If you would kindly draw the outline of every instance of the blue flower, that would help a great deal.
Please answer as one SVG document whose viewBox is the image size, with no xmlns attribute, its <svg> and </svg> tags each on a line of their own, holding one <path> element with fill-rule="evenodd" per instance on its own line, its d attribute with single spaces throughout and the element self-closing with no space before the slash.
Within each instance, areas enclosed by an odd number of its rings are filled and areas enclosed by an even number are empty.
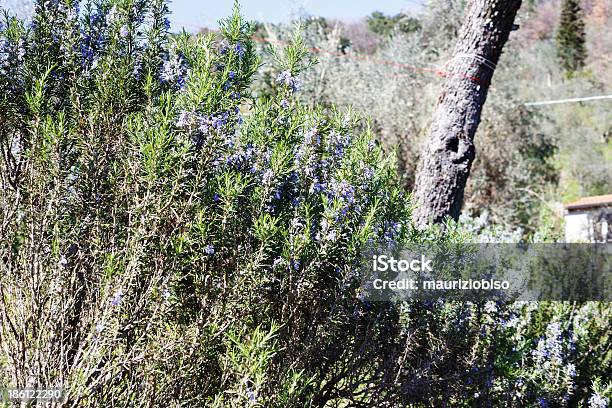
<svg viewBox="0 0 612 408">
<path fill-rule="evenodd" d="M 209 134 L 209 132 L 210 128 L 208 123 L 204 122 L 203 122 L 199 125 L 198 129 L 201 133 L 205 135 Z"/>
<path fill-rule="evenodd" d="M 160 79 L 165 82 L 174 83 L 181 88 L 185 85 L 185 80 L 187 73 L 187 66 L 181 54 L 172 55 L 164 62 L 160 76 Z"/>
<path fill-rule="evenodd" d="M 256 396 L 254 392 L 252 391 L 247 387 L 247 396 L 251 403 L 256 403 Z"/>
<path fill-rule="evenodd" d="M 338 144 L 335 149 L 334 151 L 334 155 L 337 157 L 341 157 L 343 154 L 344 150 L 342 145 Z"/>
<path fill-rule="evenodd" d="M 574 378 L 576 375 L 576 368 L 574 364 L 572 363 L 568 363 L 568 364 L 566 367 L 566 373 L 570 378 Z"/>
<path fill-rule="evenodd" d="M 123 294 L 122 293 L 121 291 L 117 291 L 111 299 L 110 304 L 115 307 L 119 305 L 122 299 Z"/>
<path fill-rule="evenodd" d="M 86 38 L 82 44 L 80 48 L 81 54 L 82 63 L 83 67 L 84 67 L 89 64 L 93 60 L 94 56 L 94 51 L 91 46 L 88 45 L 88 39 Z"/>
<path fill-rule="evenodd" d="M 401 224 L 397 222 L 389 221 L 385 221 L 383 225 L 383 238 L 390 244 L 394 244 L 401 230 Z"/>
<path fill-rule="evenodd" d="M 290 71 L 283 71 L 277 75 L 276 82 L 282 84 L 286 86 L 293 92 L 299 91 L 301 88 L 301 81 L 297 78 L 292 75 Z"/>
<path fill-rule="evenodd" d="M 277 83 L 286 83 L 292 76 L 290 72 L 288 71 L 283 71 L 278 74 L 276 80 Z"/>
<path fill-rule="evenodd" d="M 218 131 L 225 125 L 227 124 L 229 115 L 226 111 L 224 113 L 220 115 L 214 116 L 210 119 L 210 121 L 213 127 L 214 128 Z"/>
<path fill-rule="evenodd" d="M 142 67 L 142 63 L 141 61 L 137 61 L 134 63 L 133 74 L 134 76 L 137 80 L 140 79 L 141 71 Z"/>
<path fill-rule="evenodd" d="M 275 268 L 276 268 L 282 265 L 284 261 L 283 258 L 279 257 L 274 260 L 273 263 L 272 267 Z"/>
<path fill-rule="evenodd" d="M 562 363 L 563 357 L 563 348 L 564 350 L 563 334 L 561 326 L 559 322 L 553 322 L 548 325 L 545 337 L 539 339 L 537 345 L 536 349 L 532 351 L 532 354 L 539 363 L 549 359 L 558 364 Z"/>
<path fill-rule="evenodd" d="M 208 255 L 213 255 L 215 253 L 215 249 L 213 245 L 209 244 L 204 248 L 205 253 Z"/>
<path fill-rule="evenodd" d="M 307 131 L 304 136 L 304 143 L 307 144 L 312 144 L 314 139 L 315 145 L 319 145 L 321 140 L 320 136 L 318 132 L 318 129 L 316 127 Z"/>
<path fill-rule="evenodd" d="M 234 52 L 238 55 L 239 58 L 243 58 L 245 54 L 245 50 L 242 44 L 243 43 L 237 42 L 234 48 Z"/>
<path fill-rule="evenodd" d="M 547 359 L 550 355 L 549 351 L 546 347 L 546 343 L 544 339 L 542 337 L 538 342 L 536 349 L 532 351 L 532 355 L 538 360 L 543 360 Z"/>
<path fill-rule="evenodd" d="M 548 400 L 546 398 L 542 397 L 541 396 L 538 400 L 538 406 L 542 408 L 547 408 L 549 405 Z"/>
<path fill-rule="evenodd" d="M 193 116 L 193 112 L 184 111 L 183 109 L 179 115 L 176 124 L 177 127 L 185 127 L 189 125 L 191 121 Z"/>
<path fill-rule="evenodd" d="M 302 85 L 300 80 L 298 78 L 294 78 L 290 85 L 291 88 L 293 92 L 296 92 L 300 90 Z"/>
<path fill-rule="evenodd" d="M 273 171 L 271 169 L 267 169 L 264 173 L 263 175 L 262 182 L 267 185 L 271 183 L 273 179 L 274 175 Z"/>
<path fill-rule="evenodd" d="M 179 77 L 176 82 L 176 85 L 180 88 L 178 89 L 183 89 L 184 86 L 185 88 L 186 81 L 184 76 L 179 76 Z"/>
<path fill-rule="evenodd" d="M 355 204 L 356 200 L 355 195 L 355 188 L 345 180 L 338 182 L 334 179 L 331 180 L 330 187 L 331 192 L 330 196 L 337 198 L 349 205 Z"/>
<path fill-rule="evenodd" d="M 325 239 L 329 241 L 335 241 L 337 237 L 337 233 L 335 230 L 331 230 L 325 235 Z"/>
<path fill-rule="evenodd" d="M 594 393 L 589 399 L 589 408 L 607 408 L 608 406 L 609 401 L 607 397 L 602 396 L 597 393 Z"/>
<path fill-rule="evenodd" d="M 324 183 L 319 182 L 318 179 L 314 178 L 313 183 L 310 189 L 310 192 L 324 192 L 326 188 L 326 184 Z"/>
</svg>

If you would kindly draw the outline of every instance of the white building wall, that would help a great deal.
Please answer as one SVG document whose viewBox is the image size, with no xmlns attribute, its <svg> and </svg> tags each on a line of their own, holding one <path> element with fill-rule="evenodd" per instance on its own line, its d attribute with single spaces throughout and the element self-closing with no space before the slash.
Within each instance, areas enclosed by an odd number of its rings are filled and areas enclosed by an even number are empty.
<svg viewBox="0 0 612 408">
<path fill-rule="evenodd" d="M 589 220 L 588 213 L 584 212 L 572 212 L 572 213 L 565 215 L 565 242 L 571 243 L 572 242 L 591 242 L 593 234 L 592 231 L 592 226 Z"/>
</svg>

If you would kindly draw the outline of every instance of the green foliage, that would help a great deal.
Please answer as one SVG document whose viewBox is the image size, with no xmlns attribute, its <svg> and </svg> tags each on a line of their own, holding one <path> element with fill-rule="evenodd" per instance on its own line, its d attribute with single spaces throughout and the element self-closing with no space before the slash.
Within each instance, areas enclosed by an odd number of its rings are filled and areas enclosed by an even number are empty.
<svg viewBox="0 0 612 408">
<path fill-rule="evenodd" d="M 338 364 L 371 369 L 371 359 L 390 339 L 381 333 L 360 333 L 355 327 L 366 322 L 354 311 L 365 307 L 355 294 L 359 281 L 355 271 L 362 247 L 370 241 L 404 240 L 410 230 L 408 200 L 399 190 L 393 157 L 383 154 L 366 123 L 351 112 L 304 107 L 294 95 L 299 89 L 301 71 L 312 64 L 299 35 L 277 56 L 275 90 L 268 98 L 250 99 L 250 81 L 260 65 L 251 38 L 253 28 L 236 13 L 222 24 L 221 37 L 168 36 L 165 2 L 103 1 L 79 11 L 73 2 L 40 2 L 30 27 L 9 18 L 1 31 L 3 61 L 0 73 L 2 92 L 0 135 L 3 158 L 1 170 L 1 260 L 2 314 L 18 325 L 12 329 L 2 323 L 2 382 L 24 387 L 33 375 L 50 385 L 67 386 L 68 400 L 80 406 L 98 406 L 140 400 L 156 405 L 177 404 L 234 406 L 256 400 L 260 406 L 303 406 L 318 395 L 331 367 Z M 11 370 L 5 360 L 25 349 L 45 354 L 45 372 L 36 371 L 36 354 L 18 356 L 24 369 Z M 21 316 L 42 316 L 32 328 Z M 394 313 L 387 314 L 380 324 L 394 326 Z M 372 343 L 358 353 L 356 346 L 365 339 Z"/>
<path fill-rule="evenodd" d="M 416 230 L 410 222 L 410 204 L 396 171 L 398 164 L 375 137 L 376 126 L 351 110 L 307 101 L 313 59 L 307 52 L 310 39 L 293 30 L 286 48 L 266 54 L 266 68 L 252 38 L 256 26 L 244 21 L 237 8 L 216 36 L 168 35 L 167 4 L 161 0 L 39 1 L 31 25 L 5 16 L 0 29 L 0 216 L 0 384 L 24 387 L 34 383 L 67 388 L 68 404 L 81 407 L 118 406 L 306 407 L 311 406 L 529 406 L 544 398 L 554 404 L 586 405 L 593 398 L 609 398 L 609 308 L 604 304 L 571 305 L 436 303 L 431 302 L 371 303 L 359 299 L 359 265 L 365 245 L 448 244 L 491 239 L 514 240 L 500 232 L 471 231 L 466 224 L 449 225 L 443 236 L 438 229 Z M 550 145 L 532 140 L 528 131 L 514 154 L 546 164 Z M 255 94 L 254 77 L 263 69 L 268 69 L 268 92 Z M 521 128 L 532 116 L 517 111 L 512 123 Z M 357 81 L 345 91 L 356 93 Z"/>
<path fill-rule="evenodd" d="M 367 23 L 370 30 L 375 33 L 385 37 L 389 36 L 396 32 L 399 32 L 405 34 L 409 34 L 418 31 L 421 27 L 419 20 L 401 13 L 393 16 L 387 16 L 380 12 L 377 11 L 372 13 L 372 15 L 367 18 Z"/>
<path fill-rule="evenodd" d="M 581 69 L 585 64 L 586 55 L 585 38 L 585 26 L 579 0 L 564 0 L 562 4 L 561 14 L 556 39 L 558 55 L 561 63 L 566 72 L 572 73 Z"/>
</svg>

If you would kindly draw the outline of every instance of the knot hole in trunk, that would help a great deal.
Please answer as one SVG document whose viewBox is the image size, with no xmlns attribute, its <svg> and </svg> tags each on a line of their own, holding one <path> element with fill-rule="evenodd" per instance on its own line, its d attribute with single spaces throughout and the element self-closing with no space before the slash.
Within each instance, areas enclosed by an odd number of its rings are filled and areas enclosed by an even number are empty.
<svg viewBox="0 0 612 408">
<path fill-rule="evenodd" d="M 457 153 L 459 148 L 459 141 L 457 137 L 452 137 L 448 139 L 447 138 L 446 144 L 447 150 Z"/>
</svg>

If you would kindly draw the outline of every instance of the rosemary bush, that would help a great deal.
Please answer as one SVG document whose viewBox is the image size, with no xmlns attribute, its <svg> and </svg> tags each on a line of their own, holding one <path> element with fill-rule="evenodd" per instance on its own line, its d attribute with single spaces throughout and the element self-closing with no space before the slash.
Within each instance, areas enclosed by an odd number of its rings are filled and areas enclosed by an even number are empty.
<svg viewBox="0 0 612 408">
<path fill-rule="evenodd" d="M 378 333 L 359 333 L 374 321 L 360 316 L 363 306 L 354 294 L 358 283 L 355 271 L 360 248 L 369 240 L 399 240 L 408 233 L 402 222 L 408 218 L 408 205 L 397 185 L 393 162 L 374 141 L 367 126 L 348 112 L 303 108 L 295 98 L 306 54 L 298 36 L 279 56 L 275 96 L 257 101 L 249 97 L 249 85 L 259 63 L 250 38 L 252 29 L 236 13 L 224 23 L 222 38 L 168 35 L 167 5 L 159 0 L 84 3 L 69 1 L 38 2 L 31 26 L 5 15 L 2 27 L 2 190 L 0 197 L 2 208 L 2 383 L 25 387 L 40 384 L 69 386 L 68 402 L 83 406 L 132 401 L 156 405 L 180 401 L 185 404 L 238 405 L 253 399 L 262 404 L 301 405 L 318 391 L 311 381 L 327 377 L 334 364 L 360 364 L 371 370 L 367 355 L 387 341 L 382 328 L 392 324 L 392 312 L 380 312 Z M 358 339 L 370 339 L 361 352 L 355 349 Z"/>
<path fill-rule="evenodd" d="M 410 205 L 399 184 L 394 157 L 384 153 L 367 122 L 348 111 L 303 104 L 298 97 L 302 73 L 311 63 L 299 32 L 285 49 L 273 51 L 272 90 L 255 98 L 250 84 L 261 63 L 251 39 L 252 27 L 236 12 L 223 23 L 220 36 L 170 35 L 164 0 L 38 1 L 30 24 L 4 14 L 0 32 L 0 387 L 66 387 L 66 406 L 208 406 L 212 407 L 403 406 L 510 404 L 521 406 L 539 401 L 606 402 L 611 390 L 606 378 L 608 309 L 596 303 L 569 309 L 562 305 L 387 304 L 360 301 L 357 267 L 364 244 L 475 240 L 463 226 L 449 227 L 444 237 L 435 230 L 417 231 L 409 224 Z"/>
</svg>

